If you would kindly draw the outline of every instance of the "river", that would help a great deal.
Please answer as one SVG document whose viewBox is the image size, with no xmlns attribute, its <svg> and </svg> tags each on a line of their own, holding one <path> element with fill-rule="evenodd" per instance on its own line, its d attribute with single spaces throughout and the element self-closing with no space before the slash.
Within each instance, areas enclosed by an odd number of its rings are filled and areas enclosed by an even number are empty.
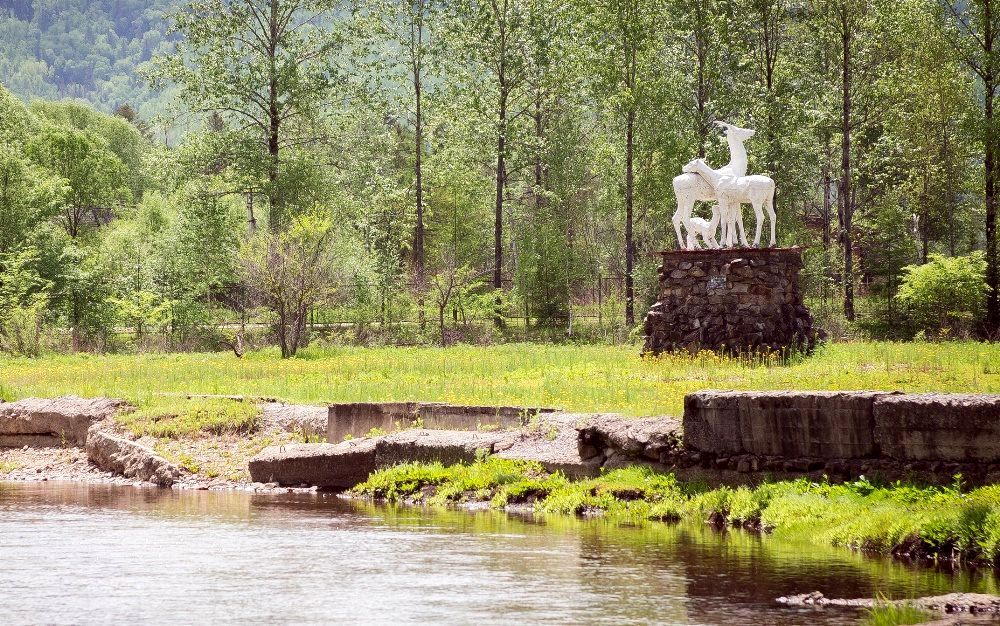
<svg viewBox="0 0 1000 626">
<path fill-rule="evenodd" d="M 964 590 L 996 592 L 994 576 L 984 571 L 947 572 L 864 557 L 847 551 L 738 532 L 720 533 L 701 525 L 650 524 L 639 527 L 565 517 L 530 519 L 497 513 L 386 507 L 347 501 L 329 493 L 268 495 L 239 492 L 179 491 L 65 483 L 0 483 L 0 624 L 218 624 L 421 623 L 476 624 L 505 623 L 614 624 L 630 623 L 823 625 L 857 623 L 860 614 L 850 609 L 793 609 L 773 602 L 780 595 L 820 590 L 830 597 L 862 597 L 880 593 L 899 598 Z"/>
</svg>

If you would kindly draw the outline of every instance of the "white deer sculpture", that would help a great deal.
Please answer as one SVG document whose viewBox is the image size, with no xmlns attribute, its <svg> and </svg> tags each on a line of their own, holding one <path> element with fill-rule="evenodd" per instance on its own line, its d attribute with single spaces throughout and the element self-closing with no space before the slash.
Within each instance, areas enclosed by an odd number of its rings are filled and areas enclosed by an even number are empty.
<svg viewBox="0 0 1000 626">
<path fill-rule="evenodd" d="M 683 171 L 687 173 L 695 173 L 703 177 L 714 189 L 720 208 L 721 217 L 724 222 L 724 240 L 722 245 L 731 246 L 735 244 L 735 231 L 738 226 L 741 245 L 747 246 L 740 208 L 742 204 L 750 203 L 753 207 L 756 219 L 756 231 L 753 245 L 758 247 L 766 209 L 770 223 L 770 246 L 774 246 L 776 241 L 775 226 L 775 212 L 773 208 L 773 198 L 775 190 L 775 182 L 770 177 L 762 175 L 734 176 L 725 173 L 721 170 L 712 170 L 703 159 L 696 159 L 684 166 Z"/>
<path fill-rule="evenodd" d="M 709 223 L 710 232 L 705 232 L 704 228 L 700 226 L 693 228 L 690 222 L 694 206 L 696 201 L 717 201 L 715 190 L 705 178 L 694 173 L 686 172 L 673 179 L 673 185 L 678 205 L 672 219 L 679 247 L 689 249 L 701 248 L 697 241 L 697 235 L 701 235 L 709 247 L 719 247 L 708 243 L 710 238 L 715 243 L 715 235 L 720 219 L 720 211 L 718 206 L 713 207 L 712 219 Z M 716 120 L 715 124 L 725 131 L 730 151 L 730 163 L 718 170 L 721 175 L 745 176 L 747 167 L 747 153 L 743 143 L 755 134 L 754 130 L 742 128 Z M 687 240 L 682 235 L 681 224 L 687 233 Z"/>
</svg>

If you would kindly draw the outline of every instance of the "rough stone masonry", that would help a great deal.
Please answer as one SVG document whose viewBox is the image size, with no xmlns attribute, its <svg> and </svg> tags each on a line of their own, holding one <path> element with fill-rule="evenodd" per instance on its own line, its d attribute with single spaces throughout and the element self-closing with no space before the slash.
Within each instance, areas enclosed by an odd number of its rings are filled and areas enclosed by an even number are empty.
<svg viewBox="0 0 1000 626">
<path fill-rule="evenodd" d="M 656 354 L 663 352 L 709 350 L 733 353 L 797 350 L 810 351 L 817 340 L 810 313 L 804 305 L 799 286 L 799 274 L 802 264 L 800 247 L 787 248 L 679 250 L 661 252 L 662 264 L 659 270 L 659 297 L 646 316 L 644 324 L 645 352 Z"/>
</svg>

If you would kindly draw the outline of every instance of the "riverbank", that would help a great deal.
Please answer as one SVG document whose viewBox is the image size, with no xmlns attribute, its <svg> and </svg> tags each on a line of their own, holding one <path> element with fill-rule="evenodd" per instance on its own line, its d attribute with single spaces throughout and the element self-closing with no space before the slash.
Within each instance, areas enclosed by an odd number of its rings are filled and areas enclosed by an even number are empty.
<svg viewBox="0 0 1000 626">
<path fill-rule="evenodd" d="M 90 462 L 84 449 L 75 447 L 62 448 L 30 448 L 0 449 L 0 481 L 31 483 L 44 482 L 58 482 L 143 488 L 163 488 L 148 481 L 126 477 L 119 473 L 104 471 Z M 290 487 L 273 484 L 255 483 L 249 480 L 233 480 L 217 477 L 213 478 L 183 471 L 170 488 L 182 490 L 239 491 L 254 493 L 307 493 L 317 491 L 316 487 Z"/>
<path fill-rule="evenodd" d="M 819 544 L 845 547 L 863 553 L 917 561 L 945 561 L 995 566 L 1000 562 L 1000 484 L 966 490 L 957 476 L 954 485 L 944 487 L 904 484 L 876 485 L 864 479 L 840 484 L 804 479 L 763 483 L 757 486 L 709 488 L 705 483 L 679 481 L 674 475 L 636 466 L 606 472 L 596 478 L 572 481 L 561 474 L 548 472 L 538 463 L 491 458 L 469 464 L 411 463 L 381 470 L 347 493 L 354 497 L 412 505 L 451 506 L 604 517 L 630 523 L 704 521 L 720 528 L 737 527 L 787 538 L 805 538 Z"/>
<path fill-rule="evenodd" d="M 0 479 L 151 483 L 183 489 L 239 489 L 253 491 L 351 489 L 350 494 L 384 501 L 618 519 L 631 523 L 693 521 L 783 535 L 799 534 L 817 543 L 919 561 L 949 561 L 996 566 L 1000 561 L 1000 485 L 993 431 L 999 396 L 916 396 L 899 394 L 793 392 L 743 394 L 704 392 L 689 395 L 683 423 L 673 418 L 629 419 L 610 414 L 534 413 L 519 407 L 452 407 L 420 405 L 443 422 L 460 421 L 468 430 L 425 430 L 419 409 L 409 421 L 409 405 L 331 406 L 288 405 L 246 397 L 165 396 L 161 404 L 136 408 L 118 399 L 67 397 L 0 404 Z M 503 408 L 525 421 L 504 429 L 491 422 Z M 347 428 L 344 442 L 324 443 L 323 422 L 329 433 Z M 376 422 L 399 432 L 373 428 L 358 415 L 378 413 Z M 901 406 L 916 424 L 897 424 L 892 418 Z M 902 446 L 900 438 L 927 429 L 919 442 Z M 781 442 L 781 456 L 760 447 L 761 442 Z M 940 405 L 933 420 L 918 412 Z M 951 462 L 957 450 L 967 462 Z M 725 442 L 741 444 L 735 455 Z M 816 445 L 822 456 L 809 456 Z"/>
</svg>

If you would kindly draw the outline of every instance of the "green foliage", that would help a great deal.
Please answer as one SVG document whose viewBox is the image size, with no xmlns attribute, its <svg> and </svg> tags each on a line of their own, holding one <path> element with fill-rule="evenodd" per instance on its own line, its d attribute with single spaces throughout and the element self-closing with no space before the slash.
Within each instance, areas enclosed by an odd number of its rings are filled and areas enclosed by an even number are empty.
<svg viewBox="0 0 1000 626">
<path fill-rule="evenodd" d="M 332 261 L 327 244 L 332 234 L 332 221 L 317 211 L 295 217 L 286 232 L 261 232 L 244 243 L 239 255 L 239 272 L 244 281 L 274 313 L 275 332 L 283 357 L 294 357 L 299 347 L 307 344 L 306 321 L 309 310 L 324 300 L 331 292 Z"/>
<path fill-rule="evenodd" d="M 151 436 L 159 438 L 175 438 L 195 436 L 200 432 L 218 435 L 246 435 L 256 432 L 261 427 L 262 421 L 259 409 L 254 403 L 212 398 L 193 398 L 179 402 L 174 398 L 152 397 L 143 402 L 134 412 L 117 415 L 117 421 L 137 436 Z"/>
<path fill-rule="evenodd" d="M 429 504 L 439 504 L 470 501 L 497 500 L 509 500 L 512 496 L 511 492 L 524 494 L 525 490 L 514 486 L 526 476 L 541 476 L 545 474 L 540 465 L 536 463 L 495 458 L 491 457 L 474 463 L 453 466 L 447 480 L 440 484 L 434 495 L 427 500 Z M 512 491 L 505 491 L 508 487 Z"/>
<path fill-rule="evenodd" d="M 0 81 L 0 146 L 23 144 L 29 135 L 30 131 L 34 129 L 35 123 L 22 103 L 13 96 Z"/>
<path fill-rule="evenodd" d="M 47 309 L 47 301 L 43 296 L 33 298 L 29 304 L 7 309 L 0 324 L 0 352 L 6 352 L 13 355 L 19 355 L 35 357 L 40 356 L 43 350 L 43 332 Z"/>
<path fill-rule="evenodd" d="M 422 487 L 442 484 L 450 475 L 443 465 L 439 463 L 426 464 L 420 463 L 408 463 L 394 466 L 372 474 L 367 481 L 354 487 L 353 492 L 360 494 L 365 494 L 392 502 L 400 501 L 414 496 Z"/>
<path fill-rule="evenodd" d="M 683 503 L 681 492 L 673 475 L 660 474 L 643 466 L 634 466 L 604 473 L 598 478 L 564 484 L 544 498 L 537 507 L 540 512 L 583 515 L 599 514 L 636 520 L 655 519 L 667 521 L 680 520 Z"/>
<path fill-rule="evenodd" d="M 47 320 L 51 283 L 43 278 L 39 272 L 39 251 L 32 247 L 25 247 L 14 253 L 0 254 L 0 351 L 16 355 L 39 356 L 43 348 L 43 328 Z"/>
<path fill-rule="evenodd" d="M 26 159 L 19 147 L 0 142 L 0 253 L 12 252 L 38 235 L 46 222 L 56 213 L 69 191 L 66 181 L 50 174 Z"/>
<path fill-rule="evenodd" d="M 132 102 L 149 115 L 165 104 L 151 93 L 137 74 L 135 69 L 158 52 L 168 52 L 172 46 L 164 35 L 163 12 L 177 0 L 122 0 L 111 3 L 98 0 L 61 0 L 57 2 L 26 0 L 6 4 L 0 16 L 0 80 L 22 98 L 83 98 L 108 111 L 125 102 Z"/>
<path fill-rule="evenodd" d="M 268 227 L 278 232 L 297 209 L 309 209 L 314 198 L 296 199 L 294 195 L 316 181 L 309 157 L 304 159 L 297 147 L 317 140 L 325 134 L 318 121 L 327 96 L 341 83 L 335 56 L 342 42 L 332 30 L 340 3 L 336 0 L 278 0 L 235 4 L 222 0 L 190 0 L 170 11 L 171 33 L 179 34 L 174 53 L 156 57 L 147 74 L 154 86 L 176 85 L 181 99 L 190 109 L 215 113 L 222 122 L 238 129 L 245 145 L 256 145 L 257 150 L 229 153 L 230 160 L 253 160 L 266 164 L 266 178 L 258 181 L 269 198 Z"/>
<path fill-rule="evenodd" d="M 143 158 L 150 148 L 149 143 L 137 128 L 121 117 L 100 113 L 83 103 L 69 101 L 57 102 L 33 101 L 29 110 L 42 125 L 52 125 L 88 132 L 101 139 L 110 151 L 115 155 L 125 168 L 124 181 L 128 188 L 132 198 L 140 198 L 147 184 L 147 174 Z"/>
<path fill-rule="evenodd" d="M 126 187 L 127 171 L 123 163 L 109 148 L 106 140 L 93 133 L 62 126 L 46 126 L 28 142 L 25 151 L 27 156 L 51 174 L 62 178 L 68 187 L 68 192 L 61 212 L 66 230 L 74 238 L 80 234 L 89 212 L 100 207 L 108 207 L 121 202 L 131 195 Z"/>
<path fill-rule="evenodd" d="M 905 276 L 896 298 L 906 310 L 916 328 L 930 334 L 948 336 L 967 336 L 983 318 L 987 287 L 985 280 L 986 264 L 983 254 L 978 252 L 967 256 L 949 258 L 939 255 L 932 255 L 928 263 L 921 265 L 912 265 L 904 268 Z"/>
<path fill-rule="evenodd" d="M 778 241 L 808 248 L 803 284 L 834 337 L 951 337 L 983 332 L 980 290 L 959 261 L 983 246 L 984 89 L 968 66 L 984 57 L 951 15 L 926 0 L 791 3 L 750 0 L 657 0 L 458 2 L 157 0 L 20 2 L 0 13 L 0 259 L 30 247 L 39 252 L 34 271 L 48 284 L 45 324 L 71 337 L 74 350 L 195 349 L 270 326 L 279 331 L 272 336 L 289 356 L 314 335 L 301 321 L 318 312 L 280 306 L 249 277 L 268 244 L 240 244 L 255 231 L 285 232 L 299 216 L 320 215 L 331 223 L 321 244 L 329 289 L 310 306 L 352 327 L 332 330 L 341 342 L 388 343 L 626 340 L 642 330 L 623 326 L 625 276 L 631 263 L 637 315 L 657 297 L 655 252 L 674 242 L 672 179 L 695 154 L 720 167 L 729 150 L 712 122 L 721 118 L 757 130 L 748 144 L 750 173 L 767 173 L 777 180 Z M 866 285 L 857 323 L 837 314 L 848 281 Z M 973 26 L 981 19 L 974 3 L 957 7 Z M 491 329 L 498 299 L 509 330 Z M 499 292 L 491 280 L 497 251 L 503 258 Z M 52 232 L 58 216 L 72 242 Z M 631 246 L 624 241 L 628 212 L 632 214 Z M 844 59 L 856 80 L 844 85 Z M 137 82 L 138 67 L 157 93 Z M 852 132 L 844 160 L 844 123 Z M 846 92 L 853 117 L 844 121 Z M 848 274 L 846 255 L 859 257 Z"/>
</svg>

